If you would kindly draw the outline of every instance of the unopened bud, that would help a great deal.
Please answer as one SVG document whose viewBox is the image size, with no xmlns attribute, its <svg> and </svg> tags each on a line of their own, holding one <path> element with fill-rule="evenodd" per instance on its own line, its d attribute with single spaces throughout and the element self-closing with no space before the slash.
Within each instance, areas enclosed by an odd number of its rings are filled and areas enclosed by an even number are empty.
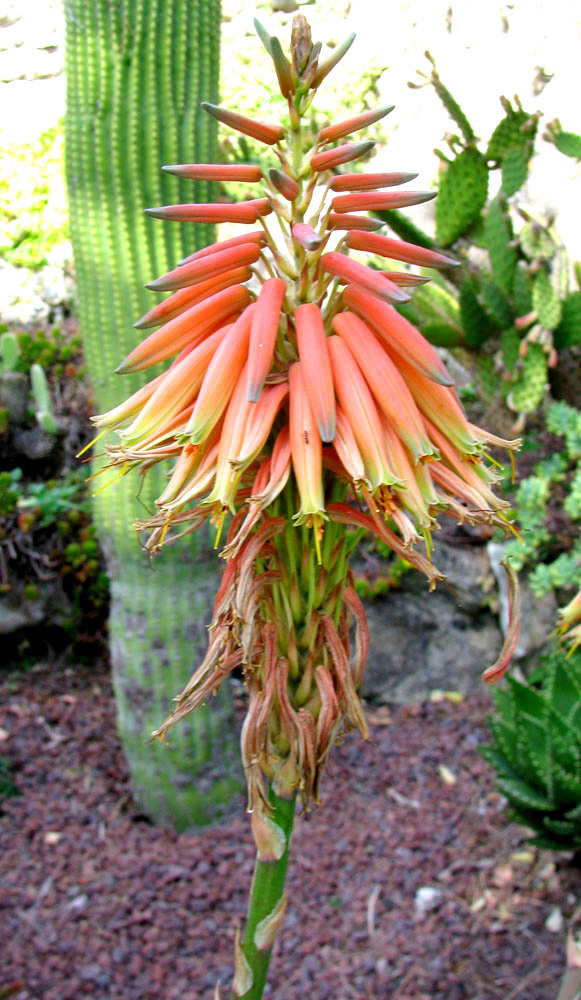
<svg viewBox="0 0 581 1000">
<path fill-rule="evenodd" d="M 294 16 L 292 25 L 291 42 L 291 54 L 293 67 L 297 76 L 300 77 L 307 65 L 312 47 L 312 37 L 310 27 L 304 15 L 299 13 Z"/>
<path fill-rule="evenodd" d="M 292 202 L 300 195 L 301 191 L 300 185 L 292 178 L 278 169 L 272 168 L 268 171 L 269 178 L 274 188 L 288 200 Z"/>
<path fill-rule="evenodd" d="M 320 236 L 311 226 L 305 223 L 297 223 L 292 229 L 292 236 L 297 242 L 307 250 L 312 251 L 319 248 L 322 241 Z"/>
</svg>

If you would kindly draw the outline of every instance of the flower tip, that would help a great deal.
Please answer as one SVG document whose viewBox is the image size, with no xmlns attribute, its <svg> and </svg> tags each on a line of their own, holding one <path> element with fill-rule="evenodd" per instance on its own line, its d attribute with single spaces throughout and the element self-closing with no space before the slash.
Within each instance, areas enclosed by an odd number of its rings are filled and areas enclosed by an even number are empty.
<svg viewBox="0 0 581 1000">
<path fill-rule="evenodd" d="M 325 423 L 317 419 L 316 421 L 322 442 L 326 444 L 330 444 L 334 441 L 336 433 L 336 423 L 334 413 L 332 421 Z"/>
</svg>

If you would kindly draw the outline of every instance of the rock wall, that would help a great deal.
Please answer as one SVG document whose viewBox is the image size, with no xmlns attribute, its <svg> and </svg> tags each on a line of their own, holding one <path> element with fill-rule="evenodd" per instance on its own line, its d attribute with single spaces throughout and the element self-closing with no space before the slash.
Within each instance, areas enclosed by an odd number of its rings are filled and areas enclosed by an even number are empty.
<svg viewBox="0 0 581 1000">
<path fill-rule="evenodd" d="M 404 703 L 428 698 L 433 690 L 452 690 L 465 694 L 482 690 L 482 672 L 493 663 L 501 649 L 504 631 L 507 627 L 507 598 L 503 571 L 499 564 L 503 546 L 478 544 L 460 535 L 451 543 L 436 541 L 433 561 L 447 576 L 431 595 L 423 578 L 415 571 L 402 576 L 400 588 L 385 597 L 365 604 L 371 635 L 371 648 L 364 676 L 363 695 L 371 701 Z M 530 668 L 539 661 L 555 623 L 556 603 L 552 593 L 541 599 L 535 598 L 524 576 L 521 580 L 522 600 L 521 637 L 513 662 Z"/>
</svg>

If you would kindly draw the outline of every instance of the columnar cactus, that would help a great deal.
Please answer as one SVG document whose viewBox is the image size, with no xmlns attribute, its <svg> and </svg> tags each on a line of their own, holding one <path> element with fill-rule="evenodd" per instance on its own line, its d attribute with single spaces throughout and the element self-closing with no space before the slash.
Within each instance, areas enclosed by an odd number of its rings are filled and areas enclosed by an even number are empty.
<svg viewBox="0 0 581 1000">
<path fill-rule="evenodd" d="M 231 671 L 242 667 L 248 690 L 248 707 L 241 742 L 258 861 L 244 940 L 236 943 L 235 997 L 261 998 L 272 945 L 285 913 L 284 885 L 295 799 L 318 801 L 321 779 L 331 747 L 343 730 L 357 729 L 365 739 L 368 730 L 359 695 L 369 639 L 363 609 L 353 587 L 348 558 L 361 528 L 373 532 L 426 577 L 431 588 L 443 577 L 431 561 L 431 534 L 440 511 L 456 519 L 506 526 L 503 501 L 493 494 L 494 472 L 485 461 L 488 446 L 518 447 L 518 442 L 504 442 L 468 422 L 439 354 L 396 309 L 425 278 L 405 265 L 449 268 L 455 262 L 439 253 L 375 232 L 382 224 L 365 213 L 419 204 L 433 195 L 399 188 L 416 175 L 407 173 L 354 173 L 348 166 L 370 151 L 371 144 L 348 139 L 393 109 L 371 110 L 313 132 L 309 112 L 316 90 L 352 42 L 352 37 L 323 61 L 303 15 L 294 18 L 289 61 L 279 42 L 258 25 L 259 34 L 273 60 L 284 104 L 284 121 L 262 122 L 209 103 L 202 106 L 214 118 L 272 148 L 272 167 L 264 172 L 254 164 L 170 163 L 165 172 L 186 179 L 244 180 L 257 195 L 235 204 L 190 202 L 147 209 L 150 216 L 174 223 L 224 221 L 256 227 L 188 256 L 148 286 L 171 293 L 136 323 L 147 334 L 117 368 L 122 373 L 145 371 L 164 361 L 170 365 L 119 405 L 93 419 L 102 433 L 116 432 L 106 447 L 110 469 L 146 471 L 169 458 L 175 464 L 152 516 L 139 522 L 152 555 L 204 524 L 213 524 L 226 565 L 214 608 L 207 654 L 155 735 L 163 739 L 174 724 L 207 702 Z M 516 586 L 512 586 L 511 627 L 501 657 L 484 675 L 491 682 L 504 673 L 518 636 Z M 389 274 L 347 255 L 348 250 L 399 262 Z"/>
<path fill-rule="evenodd" d="M 142 286 L 157 272 L 212 239 L 212 225 L 167 227 L 165 231 L 142 213 L 146 203 L 175 199 L 187 183 L 157 169 L 159 162 L 193 158 L 210 159 L 217 153 L 215 123 L 199 109 L 200 94 L 215 100 L 218 85 L 220 0 L 190 0 L 168 4 L 160 0 L 70 0 L 65 4 L 67 89 L 66 166 L 80 318 L 90 376 L 100 410 L 116 405 L 128 390 L 111 372 L 135 343 L 134 319 L 150 302 Z M 151 506 L 164 480 L 157 473 L 142 487 L 133 475 L 96 496 L 95 512 L 112 582 L 111 645 L 120 729 L 138 800 L 149 816 L 183 826 L 213 818 L 237 786 L 232 727 L 223 724 L 230 711 L 225 693 L 211 716 L 206 712 L 176 736 L 173 751 L 145 745 L 148 734 L 203 644 L 212 576 L 201 542 L 165 556 L 155 574 L 144 571 L 143 557 L 128 526 Z M 206 781 L 206 791 L 194 780 L 199 768 L 220 749 L 224 764 L 212 789 Z M 202 179 L 195 184 L 200 200 L 210 196 L 211 182 Z M 142 384 L 140 374 L 128 379 L 134 390 Z"/>
</svg>

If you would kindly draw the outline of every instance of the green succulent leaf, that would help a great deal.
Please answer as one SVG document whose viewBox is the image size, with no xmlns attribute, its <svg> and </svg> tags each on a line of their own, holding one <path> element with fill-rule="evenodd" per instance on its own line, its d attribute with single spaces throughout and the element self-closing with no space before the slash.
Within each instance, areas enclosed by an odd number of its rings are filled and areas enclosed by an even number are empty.
<svg viewBox="0 0 581 1000">
<path fill-rule="evenodd" d="M 553 810 L 553 804 L 549 798 L 524 781 L 519 779 L 503 779 L 499 779 L 498 787 L 513 806 L 545 812 Z"/>
<path fill-rule="evenodd" d="M 513 306 L 516 317 L 526 316 L 532 309 L 532 284 L 523 266 L 517 266 L 514 272 L 512 295 Z"/>
<path fill-rule="evenodd" d="M 526 146 L 511 148 L 502 159 L 502 190 L 505 196 L 509 197 L 513 195 L 520 189 L 527 179 L 528 173 L 528 165 L 530 154 Z"/>
<path fill-rule="evenodd" d="M 465 233 L 476 223 L 486 202 L 488 190 L 488 173 L 484 159 L 475 147 L 467 147 L 445 169 L 440 177 L 438 197 L 436 204 L 436 232 L 438 244 L 445 248 Z"/>
<path fill-rule="evenodd" d="M 487 314 L 480 303 L 472 282 L 469 278 L 465 278 L 461 285 L 459 295 L 460 314 L 466 342 L 470 347 L 477 348 L 483 344 L 492 332 L 493 326 Z"/>
<path fill-rule="evenodd" d="M 501 330 L 511 326 L 513 322 L 513 316 L 509 300 L 506 294 L 492 278 L 484 274 L 481 279 L 480 294 L 484 308 L 490 319 L 494 321 Z"/>
<path fill-rule="evenodd" d="M 547 356 L 539 344 L 533 343 L 528 345 L 527 353 L 522 360 L 522 368 L 512 386 L 509 398 L 510 405 L 517 413 L 531 413 L 540 405 L 546 391 L 548 364 Z"/>
<path fill-rule="evenodd" d="M 521 228 L 518 235 L 521 246 L 527 257 L 532 260 L 550 260 L 555 254 L 556 250 L 556 246 L 552 238 L 545 228 L 535 222 L 527 222 Z"/>
<path fill-rule="evenodd" d="M 516 148 L 525 151 L 528 160 L 532 154 L 537 125 L 535 116 L 531 115 L 520 108 L 515 110 L 506 101 L 504 105 L 506 112 L 506 117 L 502 119 L 496 127 L 491 137 L 485 154 L 486 160 L 502 164 L 509 154 Z"/>
<path fill-rule="evenodd" d="M 484 243 L 488 252 L 494 278 L 499 287 L 509 296 L 512 289 L 517 261 L 517 254 L 515 249 L 511 244 L 513 237 L 512 227 L 507 213 L 499 200 L 495 199 L 491 202 L 484 220 Z"/>
<path fill-rule="evenodd" d="M 454 347 L 460 345 L 463 341 L 461 334 L 459 334 L 458 329 L 436 321 L 432 321 L 422 326 L 422 333 L 427 340 L 433 345 L 443 347 Z"/>
<path fill-rule="evenodd" d="M 559 324 L 561 320 L 561 303 L 556 293 L 551 284 L 549 276 L 546 270 L 542 269 L 537 275 L 533 287 L 532 300 L 533 298 L 533 308 L 538 314 L 539 321 L 544 328 L 548 330 L 554 330 Z"/>
<path fill-rule="evenodd" d="M 554 331 L 553 342 L 556 349 L 559 350 L 581 343 L 581 291 L 575 291 L 561 301 L 561 317 L 560 322 Z"/>
</svg>

